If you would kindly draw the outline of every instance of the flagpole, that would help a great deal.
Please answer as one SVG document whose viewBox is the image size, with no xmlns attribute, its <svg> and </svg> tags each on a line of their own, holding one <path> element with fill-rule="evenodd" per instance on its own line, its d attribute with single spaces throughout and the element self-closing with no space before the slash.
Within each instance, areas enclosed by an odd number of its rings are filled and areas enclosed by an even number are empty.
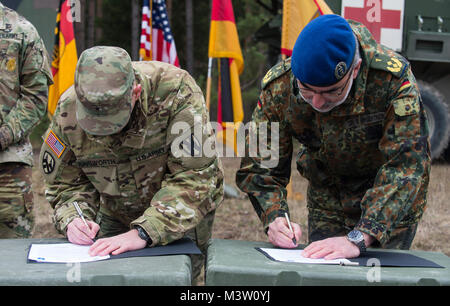
<svg viewBox="0 0 450 306">
<path fill-rule="evenodd" d="M 149 7 L 150 12 L 149 15 L 150 16 L 149 20 L 150 36 L 149 34 L 150 48 L 150 53 L 149 51 L 150 56 L 150 60 L 153 60 L 153 54 L 152 49 L 153 45 L 152 40 L 153 42 L 153 31 L 152 27 L 153 17 L 152 11 L 153 13 L 153 0 L 150 0 Z"/>
<path fill-rule="evenodd" d="M 210 102 L 211 86 L 211 82 L 212 76 L 211 78 L 212 62 L 213 58 L 211 57 L 209 57 L 208 64 L 207 85 L 206 92 L 206 105 L 208 112 L 210 108 Z"/>
</svg>

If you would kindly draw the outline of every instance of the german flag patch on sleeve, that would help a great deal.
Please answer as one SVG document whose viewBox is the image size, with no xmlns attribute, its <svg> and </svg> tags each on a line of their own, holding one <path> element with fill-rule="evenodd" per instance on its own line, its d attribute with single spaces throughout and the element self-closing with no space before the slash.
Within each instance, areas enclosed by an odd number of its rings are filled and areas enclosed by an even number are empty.
<svg viewBox="0 0 450 306">
<path fill-rule="evenodd" d="M 399 91 L 403 91 L 403 90 L 408 88 L 411 87 L 411 84 L 409 80 L 408 80 L 404 82 L 399 89 Z"/>
<path fill-rule="evenodd" d="M 260 100 L 261 99 L 258 99 L 257 106 L 258 109 L 261 109 L 262 108 L 262 104 Z"/>
</svg>

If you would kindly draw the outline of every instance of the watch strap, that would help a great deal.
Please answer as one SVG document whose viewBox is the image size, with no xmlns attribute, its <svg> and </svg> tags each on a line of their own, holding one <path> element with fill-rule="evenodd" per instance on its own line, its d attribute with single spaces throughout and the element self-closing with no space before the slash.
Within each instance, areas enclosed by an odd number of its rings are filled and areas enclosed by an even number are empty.
<svg viewBox="0 0 450 306">
<path fill-rule="evenodd" d="M 364 238 L 363 233 L 357 230 L 353 230 L 347 235 L 347 239 L 352 243 L 358 247 L 360 251 L 360 254 L 362 254 L 366 252 L 366 247 Z M 359 234 L 361 238 L 358 240 L 355 239 L 352 234 L 355 234 L 353 233 L 357 233 Z"/>
<path fill-rule="evenodd" d="M 139 237 L 143 240 L 146 241 L 148 246 L 150 246 L 152 243 L 152 241 L 150 237 L 147 233 L 142 227 L 137 225 L 135 228 L 138 232 Z"/>
<path fill-rule="evenodd" d="M 356 243 L 355 244 L 359 249 L 360 250 L 360 254 L 362 254 L 366 252 L 366 248 L 364 238 L 363 240 Z"/>
</svg>

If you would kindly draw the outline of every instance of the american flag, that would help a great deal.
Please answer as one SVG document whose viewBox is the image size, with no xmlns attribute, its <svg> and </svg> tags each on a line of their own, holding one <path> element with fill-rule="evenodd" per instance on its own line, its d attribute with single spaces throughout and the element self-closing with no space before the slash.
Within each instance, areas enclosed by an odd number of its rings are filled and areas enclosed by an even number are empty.
<svg viewBox="0 0 450 306">
<path fill-rule="evenodd" d="M 64 152 L 65 148 L 64 144 L 59 140 L 53 132 L 54 131 L 50 131 L 45 141 L 54 152 L 57 156 L 59 158 L 62 154 Z"/>
<path fill-rule="evenodd" d="M 141 60 L 155 60 L 169 63 L 179 67 L 179 63 L 174 40 L 169 24 L 165 2 L 164 0 L 153 0 L 152 6 L 150 7 L 150 0 L 144 0 L 142 18 L 141 47 L 140 53 L 141 55 Z M 152 15 L 150 19 L 150 11 L 152 11 Z M 150 28 L 150 22 L 152 26 Z"/>
</svg>

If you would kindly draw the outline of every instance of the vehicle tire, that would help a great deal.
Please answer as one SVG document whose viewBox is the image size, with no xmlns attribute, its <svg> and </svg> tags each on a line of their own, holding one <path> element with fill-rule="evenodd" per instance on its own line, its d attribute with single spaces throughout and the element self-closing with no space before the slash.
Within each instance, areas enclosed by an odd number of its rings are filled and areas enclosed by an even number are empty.
<svg viewBox="0 0 450 306">
<path fill-rule="evenodd" d="M 418 81 L 421 96 L 428 119 L 429 129 L 430 133 L 431 155 L 432 159 L 435 159 L 441 156 L 448 144 L 450 135 L 450 117 L 448 108 L 444 96 L 434 87 L 428 83 L 423 81 Z"/>
<path fill-rule="evenodd" d="M 449 145 L 442 154 L 442 158 L 446 161 L 450 163 L 450 145 Z"/>
</svg>

